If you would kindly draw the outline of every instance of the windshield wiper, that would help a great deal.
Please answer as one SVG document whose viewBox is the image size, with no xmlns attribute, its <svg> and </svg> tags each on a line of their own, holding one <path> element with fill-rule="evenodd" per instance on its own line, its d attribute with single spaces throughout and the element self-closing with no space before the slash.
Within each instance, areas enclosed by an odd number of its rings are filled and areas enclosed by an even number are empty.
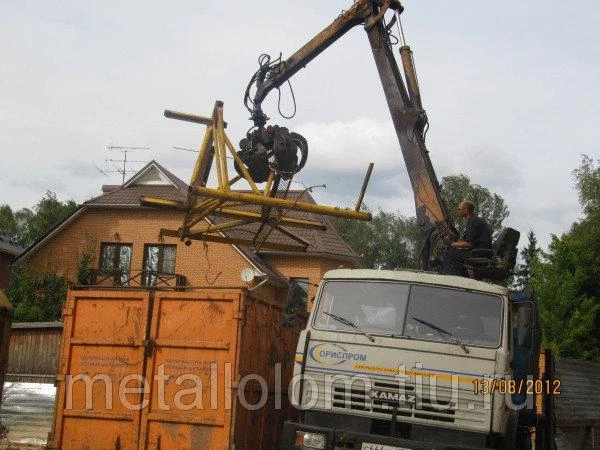
<svg viewBox="0 0 600 450">
<path fill-rule="evenodd" d="M 412 340 L 413 338 L 412 336 L 404 334 L 396 334 L 393 333 L 385 335 L 388 336 L 392 338 L 396 338 Z"/>
<path fill-rule="evenodd" d="M 451 336 L 455 341 L 463 350 L 468 355 L 469 351 L 465 344 L 460 341 L 450 332 L 434 324 L 424 320 L 412 316 L 412 319 L 429 327 L 436 331 L 446 340 L 448 340 L 445 335 Z"/>
<path fill-rule="evenodd" d="M 336 320 L 340 322 L 353 328 L 363 334 L 370 339 L 371 342 L 375 342 L 374 338 L 368 333 L 360 327 L 349 320 L 345 318 L 325 311 L 320 311 L 324 314 L 331 317 Z"/>
</svg>

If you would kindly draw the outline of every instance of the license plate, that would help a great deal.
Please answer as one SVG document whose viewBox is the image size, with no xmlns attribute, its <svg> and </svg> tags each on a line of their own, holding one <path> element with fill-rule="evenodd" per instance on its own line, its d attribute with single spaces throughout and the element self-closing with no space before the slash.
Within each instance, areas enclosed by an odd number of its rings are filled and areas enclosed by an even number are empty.
<svg viewBox="0 0 600 450">
<path fill-rule="evenodd" d="M 369 443 L 362 443 L 361 450 L 412 450 L 412 449 L 404 447 L 391 446 L 379 444 Z"/>
</svg>

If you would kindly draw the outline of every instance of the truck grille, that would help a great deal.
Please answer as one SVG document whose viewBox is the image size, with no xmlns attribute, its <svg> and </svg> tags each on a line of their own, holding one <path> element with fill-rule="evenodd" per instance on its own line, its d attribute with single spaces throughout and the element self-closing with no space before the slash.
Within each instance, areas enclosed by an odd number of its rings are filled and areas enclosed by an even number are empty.
<svg viewBox="0 0 600 450">
<path fill-rule="evenodd" d="M 332 407 L 336 409 L 368 411 L 390 417 L 396 414 L 397 418 L 406 417 L 453 423 L 456 410 L 456 405 L 445 399 L 438 393 L 437 398 L 432 400 L 425 389 L 418 398 L 414 386 L 406 382 L 401 389 L 398 383 L 392 382 L 374 381 L 370 389 L 356 384 L 349 386 L 341 382 L 335 382 L 332 386 Z"/>
</svg>

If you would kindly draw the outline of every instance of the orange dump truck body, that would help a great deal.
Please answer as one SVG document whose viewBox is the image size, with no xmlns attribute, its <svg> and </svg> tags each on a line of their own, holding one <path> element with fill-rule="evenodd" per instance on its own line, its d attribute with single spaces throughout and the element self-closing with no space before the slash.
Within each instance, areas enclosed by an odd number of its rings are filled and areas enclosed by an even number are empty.
<svg viewBox="0 0 600 450">
<path fill-rule="evenodd" d="M 72 290 L 68 295 L 63 312 L 64 326 L 57 383 L 58 388 L 54 424 L 48 448 L 73 449 L 273 449 L 278 448 L 282 423 L 296 413 L 288 401 L 287 387 L 292 375 L 295 349 L 299 332 L 305 325 L 302 317 L 291 327 L 283 327 L 285 302 L 268 301 L 243 289 L 217 289 L 174 291 L 121 290 Z"/>
</svg>

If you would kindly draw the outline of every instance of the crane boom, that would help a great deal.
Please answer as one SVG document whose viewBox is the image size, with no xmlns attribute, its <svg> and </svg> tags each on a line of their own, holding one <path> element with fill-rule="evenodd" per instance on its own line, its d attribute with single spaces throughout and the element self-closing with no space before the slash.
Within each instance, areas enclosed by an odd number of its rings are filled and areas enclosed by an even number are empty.
<svg viewBox="0 0 600 450">
<path fill-rule="evenodd" d="M 357 0 L 351 7 L 286 60 L 270 66 L 261 67 L 250 82 L 245 98 L 249 100 L 249 91 L 252 83 L 256 83 L 256 91 L 252 99 L 251 118 L 257 127 L 263 127 L 268 119 L 261 109 L 262 102 L 271 90 L 279 87 L 357 24 L 364 24 L 405 163 L 413 191 L 421 246 L 419 258 L 419 268 L 428 269 L 431 254 L 441 245 L 443 239 L 456 239 L 457 233 L 450 214 L 442 196 L 440 187 L 425 144 L 424 129 L 427 123 L 427 117 L 422 107 L 410 48 L 405 45 L 401 47 L 401 52 L 406 85 L 403 79 L 394 55 L 384 20 L 384 14 L 389 10 L 393 10 L 400 14 L 404 9 L 398 0 Z"/>
</svg>

